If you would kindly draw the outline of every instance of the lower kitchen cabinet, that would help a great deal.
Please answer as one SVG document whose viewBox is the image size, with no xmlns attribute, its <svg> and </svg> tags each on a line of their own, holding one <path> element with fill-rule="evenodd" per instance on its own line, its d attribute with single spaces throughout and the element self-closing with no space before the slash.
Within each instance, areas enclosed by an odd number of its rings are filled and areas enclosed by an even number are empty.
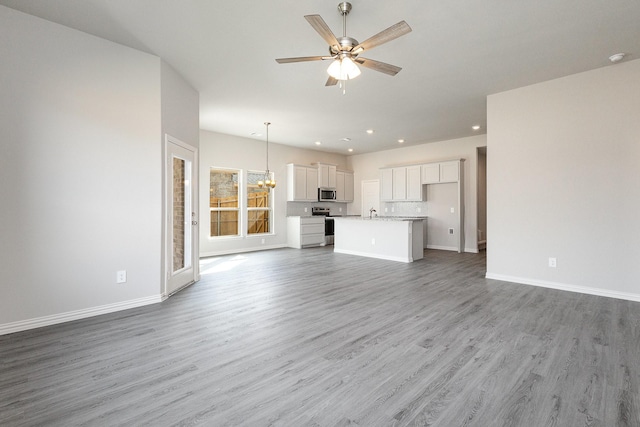
<svg viewBox="0 0 640 427">
<path fill-rule="evenodd" d="M 321 246 L 325 244 L 325 220 L 324 216 L 303 217 L 298 216 L 287 217 L 287 246 L 300 249 L 300 248 L 313 246 Z"/>
</svg>

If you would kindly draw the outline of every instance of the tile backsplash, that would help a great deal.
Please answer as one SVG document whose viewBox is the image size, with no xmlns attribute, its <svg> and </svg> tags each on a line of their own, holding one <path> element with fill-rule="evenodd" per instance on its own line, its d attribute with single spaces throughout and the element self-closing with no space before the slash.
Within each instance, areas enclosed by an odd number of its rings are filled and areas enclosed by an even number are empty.
<svg viewBox="0 0 640 427">
<path fill-rule="evenodd" d="M 376 213 L 380 216 L 406 216 L 415 217 L 428 216 L 428 202 L 424 201 L 420 202 L 380 202 L 380 210 Z"/>
<path fill-rule="evenodd" d="M 347 215 L 347 203 L 329 202 L 287 202 L 287 209 L 286 216 L 311 216 L 312 207 L 326 207 L 330 208 L 331 216 Z M 307 211 L 305 213 L 305 207 Z"/>
</svg>

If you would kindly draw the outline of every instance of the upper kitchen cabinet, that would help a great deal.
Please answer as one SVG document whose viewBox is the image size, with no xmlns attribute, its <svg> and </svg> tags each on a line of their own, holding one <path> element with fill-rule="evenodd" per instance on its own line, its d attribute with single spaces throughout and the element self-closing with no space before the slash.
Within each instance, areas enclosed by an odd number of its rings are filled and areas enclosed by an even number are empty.
<svg viewBox="0 0 640 427">
<path fill-rule="evenodd" d="M 393 169 L 389 168 L 380 169 L 380 201 L 393 201 Z"/>
<path fill-rule="evenodd" d="M 318 187 L 325 188 L 336 188 L 337 184 L 337 169 L 336 165 L 327 164 L 323 163 L 317 163 L 318 169 Z"/>
<path fill-rule="evenodd" d="M 392 169 L 392 200 L 397 201 L 402 201 L 406 200 L 406 187 L 407 183 L 406 176 L 406 167 L 398 167 Z"/>
<path fill-rule="evenodd" d="M 421 179 L 421 169 L 420 165 L 406 167 L 406 201 L 423 201 L 423 191 Z"/>
<path fill-rule="evenodd" d="M 460 161 L 457 160 L 451 161 L 435 163 L 431 163 L 422 165 L 422 184 L 444 183 L 453 182 L 458 182 L 459 178 L 459 171 Z"/>
<path fill-rule="evenodd" d="M 421 165 L 408 166 L 380 169 L 380 196 L 381 201 L 423 201 L 423 195 L 421 177 Z"/>
<path fill-rule="evenodd" d="M 354 198 L 354 176 L 353 172 L 347 171 L 343 171 L 337 170 L 336 175 L 336 202 L 353 202 Z"/>
<path fill-rule="evenodd" d="M 292 201 L 313 202 L 318 200 L 318 169 L 314 167 L 294 164 L 287 164 L 287 201 Z"/>
</svg>

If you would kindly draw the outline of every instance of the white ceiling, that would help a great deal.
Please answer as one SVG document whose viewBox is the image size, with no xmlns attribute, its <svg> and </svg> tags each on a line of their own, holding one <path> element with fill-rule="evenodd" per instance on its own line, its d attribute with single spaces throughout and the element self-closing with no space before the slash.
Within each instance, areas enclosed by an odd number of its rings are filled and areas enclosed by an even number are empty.
<svg viewBox="0 0 640 427">
<path fill-rule="evenodd" d="M 328 51 L 327 45 L 302 16 L 319 13 L 337 36 L 342 35 L 342 19 L 337 10 L 338 0 L 266 0 L 0 0 L 0 4 L 162 57 L 187 79 L 200 93 L 201 128 L 222 133 L 264 140 L 264 121 L 271 121 L 269 141 L 346 154 L 349 147 L 356 154 L 397 147 L 399 137 L 408 145 L 451 139 L 486 132 L 486 95 L 609 65 L 608 56 L 626 51 L 626 61 L 640 58 L 640 1 L 636 0 L 408 0 L 404 1 L 354 0 L 347 24 L 347 35 L 361 41 L 403 19 L 414 29 L 411 33 L 360 55 L 404 68 L 395 78 L 362 67 L 362 75 L 348 83 L 346 96 L 336 87 L 325 87 L 327 62 L 277 64 L 274 58 L 325 55 Z M 479 132 L 470 129 L 475 123 L 483 126 Z M 366 135 L 365 129 L 375 129 L 374 135 Z"/>
</svg>

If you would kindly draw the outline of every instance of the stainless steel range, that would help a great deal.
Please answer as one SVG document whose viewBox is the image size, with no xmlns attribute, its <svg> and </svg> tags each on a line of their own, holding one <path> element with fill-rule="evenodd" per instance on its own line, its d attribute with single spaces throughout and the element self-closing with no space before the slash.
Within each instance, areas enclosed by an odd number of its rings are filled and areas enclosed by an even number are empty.
<svg viewBox="0 0 640 427">
<path fill-rule="evenodd" d="M 312 207 L 312 216 L 325 216 L 325 245 L 334 245 L 334 221 L 330 214 L 330 208 L 322 207 Z"/>
</svg>

